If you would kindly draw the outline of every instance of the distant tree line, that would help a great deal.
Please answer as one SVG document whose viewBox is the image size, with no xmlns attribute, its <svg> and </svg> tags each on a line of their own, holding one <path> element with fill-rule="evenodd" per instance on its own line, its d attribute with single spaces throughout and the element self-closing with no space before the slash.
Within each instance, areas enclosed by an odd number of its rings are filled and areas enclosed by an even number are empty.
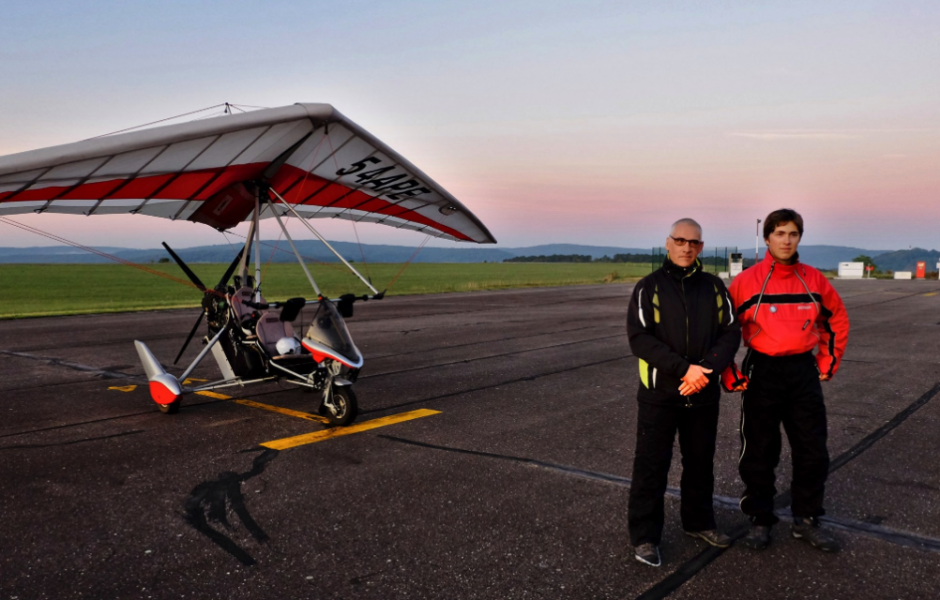
<svg viewBox="0 0 940 600">
<path fill-rule="evenodd" d="M 530 262 L 553 263 L 586 263 L 594 261 L 590 255 L 569 254 L 571 255 L 552 254 L 554 255 L 520 256 L 504 259 L 503 262 Z"/>
<path fill-rule="evenodd" d="M 663 261 L 663 255 L 642 254 L 622 253 L 618 253 L 612 257 L 605 255 L 598 258 L 594 258 L 590 255 L 572 254 L 564 255 L 560 254 L 531 256 L 519 256 L 502 260 L 504 262 L 528 262 L 551 263 L 588 263 L 592 262 L 607 263 L 649 263 L 654 260 Z"/>
<path fill-rule="evenodd" d="M 610 258 L 606 255 L 596 259 L 595 262 L 626 263 L 647 263 L 653 261 L 654 259 L 658 262 L 663 260 L 665 254 L 655 254 L 657 255 L 647 254 L 619 253 Z"/>
</svg>

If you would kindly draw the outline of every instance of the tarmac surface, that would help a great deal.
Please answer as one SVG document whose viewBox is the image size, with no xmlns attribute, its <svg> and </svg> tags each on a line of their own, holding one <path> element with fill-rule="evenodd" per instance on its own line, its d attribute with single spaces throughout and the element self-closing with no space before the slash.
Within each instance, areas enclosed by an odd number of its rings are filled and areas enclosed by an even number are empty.
<svg viewBox="0 0 940 600">
<path fill-rule="evenodd" d="M 314 419 L 318 396 L 271 384 L 217 391 L 225 396 L 188 395 L 178 415 L 163 415 L 150 399 L 132 341 L 140 338 L 166 364 L 172 360 L 198 314 L 197 309 L 5 321 L 0 326 L 0 599 L 85 598 L 668 598 L 694 599 L 809 598 L 937 598 L 940 581 L 940 440 L 940 282 L 833 281 L 848 307 L 852 328 L 844 364 L 835 379 L 825 385 L 833 466 L 827 489 L 827 520 L 844 549 L 830 556 L 791 538 L 785 521 L 775 528 L 772 547 L 758 553 L 736 546 L 721 552 L 682 534 L 676 495 L 668 495 L 662 567 L 657 570 L 634 561 L 627 537 L 626 508 L 633 458 L 638 370 L 624 334 L 630 284 L 405 297 L 358 304 L 348 325 L 367 362 L 356 388 L 361 412 L 354 427 L 299 439 L 278 451 L 262 444 L 327 430 Z M 746 522 L 736 505 L 742 486 L 737 475 L 739 395 L 723 394 L 716 462 L 716 513 L 720 528 L 739 532 Z M 785 515 L 790 470 L 787 446 L 778 471 L 781 515 Z M 216 380 L 218 371 L 210 356 L 191 377 Z M 677 488 L 681 465 L 676 450 L 669 484 Z M 181 365 L 202 347 L 192 343 Z"/>
</svg>

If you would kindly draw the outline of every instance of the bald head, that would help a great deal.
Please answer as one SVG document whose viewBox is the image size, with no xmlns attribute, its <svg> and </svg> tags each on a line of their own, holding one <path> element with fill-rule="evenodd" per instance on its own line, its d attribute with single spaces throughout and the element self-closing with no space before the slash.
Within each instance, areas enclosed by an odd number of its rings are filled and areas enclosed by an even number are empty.
<svg viewBox="0 0 940 600">
<path fill-rule="evenodd" d="M 684 218 L 678 220 L 672 224 L 669 236 L 680 237 L 676 233 L 677 228 L 683 228 L 684 226 L 693 227 L 697 230 L 698 233 L 695 239 L 702 239 L 702 228 L 694 219 L 688 218 Z"/>
</svg>

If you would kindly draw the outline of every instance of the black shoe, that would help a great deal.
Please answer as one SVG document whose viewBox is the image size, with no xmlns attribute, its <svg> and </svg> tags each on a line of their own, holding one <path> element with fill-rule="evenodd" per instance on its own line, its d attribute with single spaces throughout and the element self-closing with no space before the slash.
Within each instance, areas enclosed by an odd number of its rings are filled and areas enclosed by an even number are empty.
<svg viewBox="0 0 940 600">
<path fill-rule="evenodd" d="M 710 529 L 712 530 L 694 531 L 685 531 L 686 535 L 703 540 L 712 546 L 720 548 L 728 548 L 731 544 L 731 538 L 716 529 Z"/>
<path fill-rule="evenodd" d="M 771 526 L 756 525 L 752 525 L 747 535 L 741 539 L 741 544 L 746 547 L 753 550 L 762 550 L 767 548 L 771 542 Z"/>
<path fill-rule="evenodd" d="M 823 529 L 821 528 L 817 519 L 813 518 L 809 519 L 799 519 L 795 520 L 791 531 L 794 538 L 805 541 L 814 547 L 824 552 L 837 552 L 840 548 L 838 542 Z"/>
<path fill-rule="evenodd" d="M 639 544 L 634 548 L 636 561 L 655 567 L 659 567 L 661 564 L 661 559 L 658 546 L 651 543 Z"/>
</svg>

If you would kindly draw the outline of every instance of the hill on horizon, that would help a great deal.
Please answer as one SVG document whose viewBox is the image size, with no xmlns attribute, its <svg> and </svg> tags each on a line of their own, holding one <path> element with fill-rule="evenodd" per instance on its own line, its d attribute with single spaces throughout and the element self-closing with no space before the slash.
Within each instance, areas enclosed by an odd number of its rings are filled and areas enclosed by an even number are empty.
<svg viewBox="0 0 940 600">
<path fill-rule="evenodd" d="M 940 262 L 940 251 L 916 248 L 905 250 L 899 250 L 880 254 L 872 257 L 877 268 L 882 271 L 915 271 L 917 261 L 926 261 L 926 271 L 932 272 L 937 270 L 937 263 Z"/>
<path fill-rule="evenodd" d="M 437 247 L 424 247 L 414 258 L 414 262 L 445 263 L 469 263 L 498 262 L 520 256 L 589 255 L 594 259 L 617 254 L 650 254 L 654 248 L 581 245 L 564 243 L 510 248 L 487 246 L 474 246 L 447 248 Z M 849 261 L 860 255 L 872 256 L 880 269 L 908 270 L 908 266 L 894 266 L 913 264 L 918 260 L 927 260 L 929 269 L 935 268 L 938 251 L 917 249 L 890 251 L 826 245 L 808 245 L 800 247 L 800 255 L 803 262 L 822 269 L 836 269 L 839 262 Z M 107 263 L 107 258 L 69 246 L 43 246 L 24 248 L 0 248 L 0 263 Z M 330 241 L 331 245 L 349 261 L 375 263 L 404 263 L 414 255 L 416 248 L 407 246 L 362 244 Z M 226 263 L 231 261 L 241 246 L 232 245 L 210 245 L 173 249 L 188 263 Z M 139 249 L 112 247 L 96 247 L 96 249 L 124 260 L 144 264 L 158 261 L 169 256 L 163 248 Z M 304 257 L 317 262 L 338 262 L 334 255 L 318 240 L 297 240 L 297 247 Z M 266 263 L 276 246 L 273 262 L 292 262 L 296 261 L 286 241 L 262 240 L 262 259 Z M 753 252 L 744 246 L 706 246 L 701 257 L 710 261 L 717 254 L 719 262 L 723 262 L 725 255 L 737 249 L 746 258 L 753 258 Z M 656 252 L 663 252 L 662 247 L 655 247 Z"/>
</svg>

